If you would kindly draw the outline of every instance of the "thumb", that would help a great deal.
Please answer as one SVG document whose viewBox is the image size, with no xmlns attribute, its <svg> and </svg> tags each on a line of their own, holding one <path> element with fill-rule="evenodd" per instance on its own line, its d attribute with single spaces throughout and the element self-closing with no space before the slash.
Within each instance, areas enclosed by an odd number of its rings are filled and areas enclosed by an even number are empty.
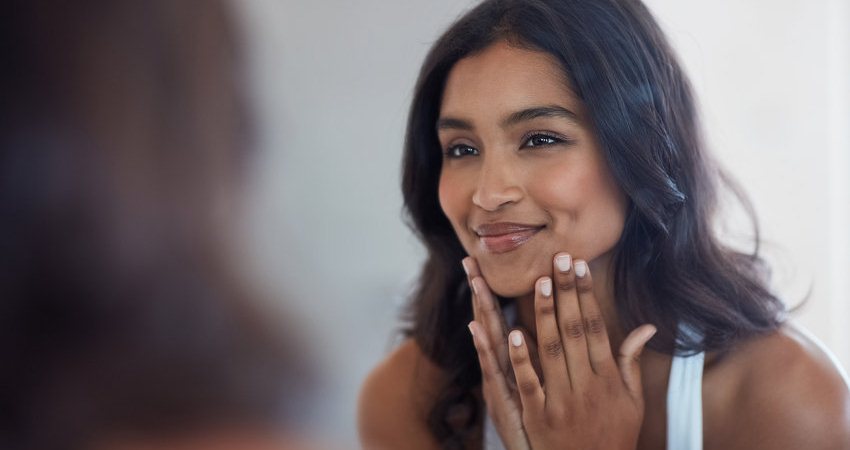
<svg viewBox="0 0 850 450">
<path fill-rule="evenodd" d="M 624 383 L 631 397 L 642 405 L 643 401 L 643 395 L 641 381 L 640 360 L 640 356 L 646 344 L 655 334 L 657 330 L 653 325 L 646 324 L 637 328 L 630 333 L 621 345 L 618 360 L 619 369 Z"/>
</svg>

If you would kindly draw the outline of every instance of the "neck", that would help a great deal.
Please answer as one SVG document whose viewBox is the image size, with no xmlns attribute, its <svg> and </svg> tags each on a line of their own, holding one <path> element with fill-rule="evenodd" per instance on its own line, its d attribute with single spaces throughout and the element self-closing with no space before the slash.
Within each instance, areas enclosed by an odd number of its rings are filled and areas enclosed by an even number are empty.
<svg viewBox="0 0 850 450">
<path fill-rule="evenodd" d="M 589 262 L 590 270 L 592 274 L 594 287 L 593 292 L 604 318 L 609 339 L 612 349 L 612 353 L 616 355 L 619 348 L 625 338 L 626 332 L 621 326 L 615 304 L 614 294 L 613 273 L 610 255 L 606 254 Z M 534 293 L 516 298 L 517 312 L 517 326 L 524 328 L 535 341 L 537 337 L 536 328 L 536 314 L 534 306 Z M 556 292 L 556 302 L 558 301 Z"/>
</svg>

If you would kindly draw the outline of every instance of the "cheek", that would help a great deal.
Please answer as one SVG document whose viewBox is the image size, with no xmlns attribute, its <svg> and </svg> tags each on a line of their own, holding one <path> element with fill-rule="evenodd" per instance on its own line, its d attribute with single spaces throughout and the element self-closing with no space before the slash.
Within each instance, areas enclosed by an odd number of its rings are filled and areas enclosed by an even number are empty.
<svg viewBox="0 0 850 450">
<path fill-rule="evenodd" d="M 611 250 L 619 240 L 624 224 L 627 201 L 614 180 L 605 167 L 594 164 L 582 165 L 554 165 L 539 172 L 539 176 L 530 188 L 540 207 L 546 210 L 550 216 L 556 237 L 558 250 L 566 250 L 579 257 L 591 260 Z"/>
<path fill-rule="evenodd" d="M 438 196 L 440 205 L 442 210 L 457 232 L 459 224 L 463 223 L 468 212 L 468 206 L 469 202 L 466 195 L 463 179 L 454 175 L 451 171 L 441 173 L 438 187 Z"/>
<path fill-rule="evenodd" d="M 532 175 L 527 178 L 526 188 L 529 195 L 539 207 L 545 210 L 555 222 L 575 220 L 586 202 L 587 178 L 585 171 L 580 170 L 568 164 L 551 164 L 546 166 L 537 167 Z"/>
</svg>

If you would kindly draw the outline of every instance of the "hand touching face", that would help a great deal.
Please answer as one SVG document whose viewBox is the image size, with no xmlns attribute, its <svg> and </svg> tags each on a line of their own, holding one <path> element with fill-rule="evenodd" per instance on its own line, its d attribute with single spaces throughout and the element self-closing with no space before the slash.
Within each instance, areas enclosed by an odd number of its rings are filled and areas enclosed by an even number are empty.
<svg viewBox="0 0 850 450">
<path fill-rule="evenodd" d="M 652 325 L 644 325 L 632 331 L 621 345 L 616 360 L 613 355 L 604 318 L 594 293 L 590 269 L 584 260 L 573 261 L 568 253 L 557 253 L 549 273 L 536 281 L 534 299 L 536 342 L 529 341 L 525 333 L 516 329 L 508 335 L 498 303 L 492 295 L 473 258 L 466 258 L 463 262 L 472 290 L 474 320 L 469 324 L 482 372 L 482 391 L 487 409 L 506 448 L 510 450 L 549 449 L 574 450 L 623 450 L 635 448 L 643 420 L 644 406 L 639 355 L 656 330 Z"/>
</svg>

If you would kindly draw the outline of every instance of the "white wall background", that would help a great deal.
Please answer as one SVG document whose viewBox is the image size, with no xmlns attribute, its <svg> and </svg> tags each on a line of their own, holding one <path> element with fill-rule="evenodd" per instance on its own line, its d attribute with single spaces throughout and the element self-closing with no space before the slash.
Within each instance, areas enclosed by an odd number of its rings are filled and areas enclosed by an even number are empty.
<svg viewBox="0 0 850 450">
<path fill-rule="evenodd" d="M 472 2 L 459 0 L 370 0 L 352 1 L 238 0 L 249 52 L 262 149 L 252 187 L 247 233 L 248 256 L 260 282 L 300 324 L 314 345 L 308 350 L 325 375 L 317 417 L 324 436 L 354 443 L 356 394 L 362 379 L 390 348 L 400 309 L 424 254 L 402 222 L 399 170 L 405 116 L 418 67 L 433 40 Z M 679 52 L 701 100 L 707 133 L 715 153 L 750 194 L 760 217 L 767 256 L 775 263 L 778 288 L 794 304 L 811 288 L 810 300 L 795 317 L 831 348 L 847 368 L 850 364 L 850 337 L 846 323 L 850 318 L 850 181 L 850 6 L 846 0 L 716 0 L 712 1 L 647 0 Z"/>
</svg>

